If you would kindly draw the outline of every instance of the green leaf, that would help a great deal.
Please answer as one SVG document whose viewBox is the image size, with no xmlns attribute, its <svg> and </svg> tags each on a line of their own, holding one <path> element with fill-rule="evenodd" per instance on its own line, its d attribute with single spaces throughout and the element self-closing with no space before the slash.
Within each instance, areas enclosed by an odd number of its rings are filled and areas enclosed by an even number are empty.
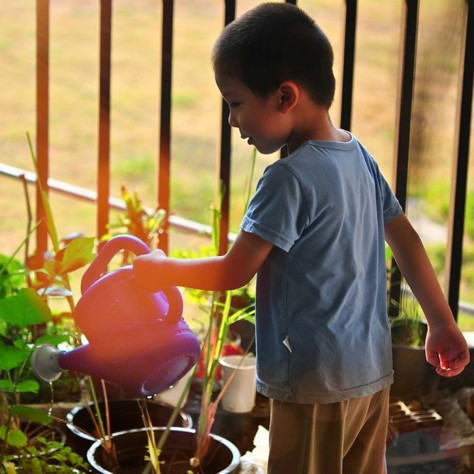
<svg viewBox="0 0 474 474">
<path fill-rule="evenodd" d="M 39 324 L 51 320 L 51 313 L 50 309 L 46 303 L 37 293 L 33 288 L 27 288 L 12 296 L 4 299 L 0 299 L 0 318 L 6 322 L 24 328 L 30 325 Z"/>
<path fill-rule="evenodd" d="M 53 420 L 47 413 L 41 410 L 33 408 L 28 406 L 20 405 L 13 405 L 10 410 L 12 414 L 13 414 L 40 424 L 46 425 L 50 424 Z"/>
<path fill-rule="evenodd" d="M 35 344 L 37 346 L 44 344 L 50 344 L 56 346 L 64 342 L 68 342 L 69 339 L 67 335 L 49 335 L 47 334 L 36 339 Z"/>
<path fill-rule="evenodd" d="M 50 235 L 54 250 L 57 251 L 59 250 L 59 242 L 56 227 L 50 205 L 50 202 L 47 194 L 44 189 L 43 184 L 39 178 L 40 176 L 37 160 L 33 148 L 32 144 L 31 139 L 27 132 L 27 138 L 32 160 L 34 165 L 35 170 L 38 178 L 37 183 L 44 209 L 46 217 L 46 223 L 49 235 Z"/>
<path fill-rule="evenodd" d="M 10 380 L 3 379 L 5 380 L 0 380 L 0 389 L 4 392 L 11 392 L 34 393 L 38 393 L 39 389 L 39 385 L 37 381 L 33 380 L 29 380 L 23 381 L 15 386 Z"/>
<path fill-rule="evenodd" d="M 14 463 L 7 461 L 3 462 L 3 464 L 6 474 L 16 474 L 16 468 Z"/>
<path fill-rule="evenodd" d="M 7 436 L 7 430 L 6 426 L 0 426 L 0 439 L 6 440 L 7 444 L 17 448 L 21 448 L 26 446 L 28 440 L 26 435 L 22 431 L 18 429 L 10 429 Z"/>
<path fill-rule="evenodd" d="M 7 332 L 7 324 L 4 320 L 0 318 L 0 335 L 5 336 L 6 336 Z"/>
<path fill-rule="evenodd" d="M 93 258 L 94 238 L 90 237 L 79 237 L 70 242 L 65 249 L 61 263 L 60 274 L 64 274 L 75 270 L 86 265 L 91 262 Z"/>
<path fill-rule="evenodd" d="M 28 393 L 38 393 L 39 389 L 39 385 L 37 381 L 33 380 L 26 380 L 17 384 L 16 389 L 17 392 Z"/>
<path fill-rule="evenodd" d="M 0 253 L 0 298 L 3 298 L 9 295 L 13 289 L 19 289 L 25 282 L 24 267 L 19 261 Z"/>
<path fill-rule="evenodd" d="M 9 380 L 0 380 L 0 390 L 4 392 L 12 392 L 14 391 L 14 387 L 13 383 Z"/>
<path fill-rule="evenodd" d="M 4 370 L 8 371 L 14 368 L 21 366 L 26 359 L 29 355 L 29 351 L 24 349 L 20 349 L 16 347 L 12 346 L 6 345 L 0 342 L 0 370 Z"/>
</svg>

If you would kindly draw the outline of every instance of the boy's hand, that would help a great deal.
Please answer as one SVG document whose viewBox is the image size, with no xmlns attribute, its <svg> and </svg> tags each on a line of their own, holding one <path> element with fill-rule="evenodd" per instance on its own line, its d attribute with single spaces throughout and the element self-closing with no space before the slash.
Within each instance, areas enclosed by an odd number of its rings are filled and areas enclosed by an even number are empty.
<svg viewBox="0 0 474 474">
<path fill-rule="evenodd" d="M 435 367 L 438 374 L 447 377 L 452 377 L 460 374 L 469 362 L 470 358 L 469 349 L 462 333 L 453 321 L 453 323 L 433 327 L 429 327 L 425 343 L 426 359 L 429 363 Z"/>
<path fill-rule="evenodd" d="M 163 277 L 162 265 L 163 261 L 167 258 L 165 253 L 160 248 L 148 254 L 137 256 L 133 262 L 133 268 L 136 280 L 140 286 L 147 290 L 154 292 L 158 291 L 166 286 L 163 280 L 160 276 Z"/>
</svg>

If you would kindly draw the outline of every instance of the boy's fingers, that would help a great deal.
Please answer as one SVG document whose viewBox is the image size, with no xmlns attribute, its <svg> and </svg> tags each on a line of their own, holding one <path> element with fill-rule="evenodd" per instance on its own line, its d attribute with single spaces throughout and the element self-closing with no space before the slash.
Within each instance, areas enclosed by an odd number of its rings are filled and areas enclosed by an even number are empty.
<svg viewBox="0 0 474 474">
<path fill-rule="evenodd" d="M 448 377 L 452 377 L 457 375 L 461 373 L 466 365 L 469 363 L 470 358 L 469 351 L 463 351 L 462 353 L 453 359 L 449 360 L 443 360 L 442 355 L 437 355 L 437 360 L 434 364 L 431 360 L 435 361 L 432 354 L 428 361 L 433 364 L 436 368 L 437 373 L 443 376 Z"/>
</svg>

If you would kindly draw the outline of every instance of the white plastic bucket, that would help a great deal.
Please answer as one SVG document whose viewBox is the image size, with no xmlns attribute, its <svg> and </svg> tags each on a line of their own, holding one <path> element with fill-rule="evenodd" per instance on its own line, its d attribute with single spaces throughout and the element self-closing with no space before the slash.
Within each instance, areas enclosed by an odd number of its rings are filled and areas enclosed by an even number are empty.
<svg viewBox="0 0 474 474">
<path fill-rule="evenodd" d="M 222 374 L 223 378 L 222 382 L 224 387 L 231 376 L 235 373 L 221 400 L 221 405 L 224 410 L 235 413 L 243 413 L 250 412 L 253 408 L 255 404 L 256 392 L 256 361 L 254 356 L 231 355 L 221 357 L 219 361 L 222 368 Z"/>
<path fill-rule="evenodd" d="M 189 379 L 193 373 L 193 368 L 189 371 L 171 387 L 157 394 L 152 398 L 156 401 L 168 404 L 174 407 L 176 407 Z M 188 396 L 187 393 L 182 403 L 182 407 L 186 404 Z"/>
</svg>

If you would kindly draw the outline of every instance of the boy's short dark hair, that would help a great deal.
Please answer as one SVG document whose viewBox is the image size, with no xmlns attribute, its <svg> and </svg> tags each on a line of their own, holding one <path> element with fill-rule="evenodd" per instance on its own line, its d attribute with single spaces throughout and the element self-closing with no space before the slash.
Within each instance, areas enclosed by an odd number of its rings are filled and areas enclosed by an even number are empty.
<svg viewBox="0 0 474 474">
<path fill-rule="evenodd" d="M 278 88 L 280 84 L 286 80 L 293 80 L 301 85 L 315 102 L 329 108 L 334 98 L 335 81 L 332 69 L 333 63 L 333 53 L 331 45 L 327 37 L 310 16 L 294 5 L 283 3 L 263 3 L 242 15 L 227 26 L 216 41 L 213 51 L 212 59 L 214 70 L 238 79 L 256 94 L 265 97 Z"/>
</svg>

